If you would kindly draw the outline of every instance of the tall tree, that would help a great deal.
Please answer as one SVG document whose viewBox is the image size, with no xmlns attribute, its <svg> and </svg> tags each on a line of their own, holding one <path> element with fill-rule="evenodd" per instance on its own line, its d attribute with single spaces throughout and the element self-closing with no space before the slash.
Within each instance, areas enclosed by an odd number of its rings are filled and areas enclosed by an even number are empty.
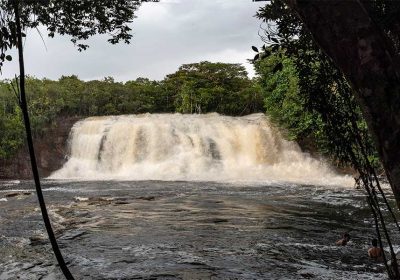
<svg viewBox="0 0 400 280">
<path fill-rule="evenodd" d="M 6 60 L 11 61 L 12 57 L 7 53 L 14 48 L 18 48 L 18 54 L 20 71 L 19 82 L 19 101 L 24 121 L 28 146 L 31 159 L 32 170 L 39 202 L 43 218 L 52 247 L 63 274 L 68 279 L 74 278 L 68 269 L 58 247 L 47 212 L 41 188 L 38 170 L 36 162 L 25 91 L 25 75 L 22 38 L 26 36 L 26 29 L 37 28 L 42 25 L 46 27 L 50 37 L 54 37 L 56 33 L 63 35 L 68 35 L 72 37 L 71 41 L 82 51 L 89 47 L 81 42 L 96 34 L 108 34 L 112 37 L 108 41 L 113 44 L 123 41 L 129 43 L 131 37 L 129 24 L 134 17 L 134 13 L 142 1 L 136 0 L 116 0 L 94 1 L 83 0 L 65 1 L 43 0 L 5 0 L 0 2 L 0 71 Z"/>
<path fill-rule="evenodd" d="M 400 2 L 379 0 L 371 1 L 333 1 L 273 0 L 259 12 L 258 16 L 267 22 L 264 39 L 273 45 L 257 56 L 265 56 L 270 51 L 282 48 L 291 56 L 295 58 L 300 88 L 310 96 L 308 107 L 314 108 L 321 114 L 323 122 L 330 130 L 335 141 L 331 141 L 344 159 L 348 158 L 360 173 L 360 177 L 368 194 L 368 201 L 375 220 L 376 231 L 380 241 L 380 229 L 384 234 L 390 249 L 392 268 L 387 267 L 389 276 L 394 279 L 400 279 L 400 275 L 396 259 L 375 189 L 378 188 L 384 202 L 388 206 L 387 202 L 369 157 L 371 150 L 368 139 L 360 133 L 362 124 L 357 123 L 358 108 L 353 103 L 350 94 L 354 94 L 368 126 L 391 185 L 399 208 L 400 208 L 400 164 L 397 138 L 400 130 L 399 113 L 399 66 L 398 62 L 400 30 L 399 25 Z M 348 109 L 341 112 L 335 106 L 336 99 Z M 400 228 L 394 214 L 390 211 L 399 230 Z M 341 139 L 350 141 L 336 141 Z"/>
<path fill-rule="evenodd" d="M 399 41 L 400 35 L 400 23 L 399 19 L 400 3 L 396 1 L 364 1 L 357 0 L 337 1 L 314 1 L 286 0 L 287 5 L 296 12 L 311 33 L 314 39 L 321 48 L 333 61 L 351 84 L 371 132 L 379 154 L 397 202 L 398 207 L 400 210 L 400 141 L 400 85 Z M 397 16 L 387 15 L 388 22 L 379 25 L 375 5 L 382 5 L 384 9 Z"/>
</svg>

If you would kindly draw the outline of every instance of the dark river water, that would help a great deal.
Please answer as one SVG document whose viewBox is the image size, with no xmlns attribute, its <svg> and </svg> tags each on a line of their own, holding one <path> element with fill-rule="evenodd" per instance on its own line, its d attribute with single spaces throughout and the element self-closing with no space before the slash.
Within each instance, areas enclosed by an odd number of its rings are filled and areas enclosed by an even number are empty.
<svg viewBox="0 0 400 280">
<path fill-rule="evenodd" d="M 119 181 L 77 182 L 45 181 L 43 188 L 53 225 L 66 261 L 76 279 L 340 279 L 382 279 L 386 277 L 383 265 L 368 259 L 367 254 L 370 239 L 374 237 L 373 221 L 362 191 L 351 188 L 281 184 L 264 185 L 260 184 L 237 184 L 206 182 L 173 182 L 149 181 L 123 182 Z M 32 183 L 7 184 L 3 182 L 0 187 L 0 279 L 62 279 L 46 239 Z M 351 234 L 351 240 L 348 246 L 340 247 L 334 244 L 346 230 Z"/>
</svg>

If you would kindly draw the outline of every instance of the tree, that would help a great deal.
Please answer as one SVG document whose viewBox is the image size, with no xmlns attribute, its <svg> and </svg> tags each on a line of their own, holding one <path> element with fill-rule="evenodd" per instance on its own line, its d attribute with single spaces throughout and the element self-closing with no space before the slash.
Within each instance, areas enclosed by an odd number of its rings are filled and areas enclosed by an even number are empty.
<svg viewBox="0 0 400 280">
<path fill-rule="evenodd" d="M 400 210 L 400 141 L 400 89 L 399 38 L 400 38 L 399 19 L 400 3 L 396 1 L 387 1 L 365 2 L 357 0 L 341 1 L 289 1 L 285 1 L 298 15 L 305 24 L 316 42 L 342 72 L 346 78 L 350 82 L 369 127 L 398 205 Z M 378 13 L 375 9 L 381 5 L 391 14 L 385 16 L 388 22 L 377 24 Z"/>
<path fill-rule="evenodd" d="M 146 78 L 138 78 L 135 80 L 126 82 L 124 86 L 127 92 L 123 99 L 122 103 L 124 107 L 123 110 L 126 113 L 132 114 L 162 112 L 173 112 L 173 108 L 169 103 L 159 82 L 151 81 Z"/>
<path fill-rule="evenodd" d="M 277 54 L 271 54 L 270 56 L 255 63 L 255 67 L 259 82 L 263 90 L 265 111 L 274 123 L 278 124 L 286 130 L 290 140 L 301 141 L 312 133 L 316 126 L 312 123 L 316 121 L 304 108 L 305 98 L 301 95 L 299 87 L 299 78 L 294 63 L 290 58 Z M 282 65 L 282 70 L 278 71 L 273 71 L 280 62 Z"/>
<path fill-rule="evenodd" d="M 71 41 L 81 50 L 85 50 L 88 46 L 80 42 L 98 33 L 102 34 L 107 33 L 112 37 L 108 41 L 113 44 L 123 41 L 129 43 L 131 37 L 129 24 L 134 17 L 134 13 L 142 1 L 130 1 L 110 0 L 93 2 L 88 0 L 78 1 L 27 0 L 6 0 L 0 2 L 0 70 L 6 60 L 12 60 L 11 56 L 7 53 L 10 49 L 17 48 L 18 52 L 20 72 L 18 93 L 20 105 L 24 121 L 33 174 L 38 198 L 43 218 L 52 247 L 61 269 L 67 279 L 74 279 L 65 263 L 57 244 L 46 208 L 44 198 L 42 193 L 33 145 L 32 136 L 25 89 L 25 75 L 22 38 L 26 36 L 24 31 L 30 28 L 36 28 L 40 25 L 46 26 L 49 37 L 54 37 L 55 33 L 72 36 Z"/>
<path fill-rule="evenodd" d="M 198 63 L 185 64 L 180 67 L 177 72 L 167 75 L 163 83 L 165 89 L 174 100 L 176 111 L 183 113 L 197 113 L 216 112 L 229 115 L 242 115 L 262 111 L 263 103 L 262 97 L 260 91 L 248 77 L 245 69 L 241 64 L 218 63 L 213 63 L 206 61 Z"/>
<path fill-rule="evenodd" d="M 269 52 L 281 49 L 294 58 L 299 75 L 300 89 L 310 97 L 307 107 L 316 110 L 321 114 L 324 125 L 334 141 L 330 141 L 337 150 L 336 154 L 350 161 L 360 173 L 360 177 L 368 194 L 368 201 L 374 217 L 377 234 L 380 240 L 380 228 L 384 233 L 390 248 L 393 270 L 388 269 L 389 277 L 396 279 L 400 278 L 395 255 L 390 240 L 375 189 L 379 190 L 385 204 L 389 206 L 382 190 L 370 157 L 374 150 L 364 129 L 365 127 L 359 117 L 361 111 L 366 121 L 386 172 L 399 208 L 399 155 L 397 138 L 400 130 L 398 119 L 399 79 L 399 65 L 396 61 L 399 53 L 399 25 L 398 16 L 400 9 L 400 3 L 396 1 L 293 1 L 286 1 L 272 1 L 259 12 L 258 16 L 267 21 L 274 21 L 276 25 L 267 25 L 264 39 L 273 44 L 258 56 L 268 56 Z M 390 211 L 397 226 L 400 231 L 395 215 Z M 354 95 L 359 107 L 352 101 Z M 337 108 L 347 108 L 341 112 Z M 285 3 L 291 8 L 286 8 Z"/>
<path fill-rule="evenodd" d="M 265 80 L 262 84 L 267 91 L 266 105 L 280 116 L 279 122 L 285 126 L 293 136 L 299 140 L 310 135 L 317 143 L 322 152 L 331 156 L 339 163 L 356 167 L 354 162 L 365 162 L 365 156 L 376 167 L 376 153 L 370 138 L 360 109 L 356 102 L 351 88 L 338 68 L 332 64 L 329 58 L 320 51 L 318 46 L 314 43 L 310 34 L 293 12 L 286 8 L 282 1 L 273 1 L 261 9 L 257 16 L 267 22 L 264 39 L 270 47 L 263 46 L 264 50 L 257 56 L 265 58 L 255 64 L 258 71 Z M 277 78 L 281 79 L 276 88 L 268 93 L 270 85 Z M 290 88 L 282 89 L 283 81 L 286 76 L 289 82 Z M 292 65 L 295 69 L 290 70 Z"/>
</svg>

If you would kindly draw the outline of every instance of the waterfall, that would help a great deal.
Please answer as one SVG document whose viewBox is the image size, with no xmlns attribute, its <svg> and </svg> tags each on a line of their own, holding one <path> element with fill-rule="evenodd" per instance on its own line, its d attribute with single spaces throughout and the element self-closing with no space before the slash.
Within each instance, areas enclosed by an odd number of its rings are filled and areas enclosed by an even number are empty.
<svg viewBox="0 0 400 280">
<path fill-rule="evenodd" d="M 261 113 L 242 117 L 230 117 L 212 113 L 203 115 L 161 114 L 125 115 L 121 116 L 91 117 L 77 122 L 73 127 L 68 140 L 70 152 L 68 160 L 62 168 L 51 175 L 50 179 L 97 180 L 113 179 L 118 180 L 186 180 L 223 181 L 292 182 L 303 184 L 326 184 L 349 185 L 350 178 L 335 174 L 325 163 L 302 152 L 296 143 L 285 140 L 277 129 L 271 125 L 267 117 Z"/>
</svg>

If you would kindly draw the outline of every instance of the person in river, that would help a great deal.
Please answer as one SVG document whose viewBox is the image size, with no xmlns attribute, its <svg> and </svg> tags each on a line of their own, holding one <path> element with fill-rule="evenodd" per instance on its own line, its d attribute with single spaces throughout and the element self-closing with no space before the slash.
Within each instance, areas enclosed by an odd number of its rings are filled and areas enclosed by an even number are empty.
<svg viewBox="0 0 400 280">
<path fill-rule="evenodd" d="M 349 233 L 345 232 L 340 240 L 336 241 L 336 245 L 340 246 L 344 246 L 349 242 L 350 238 L 350 237 Z"/>
<path fill-rule="evenodd" d="M 382 260 L 382 248 L 377 248 L 378 242 L 376 238 L 373 238 L 371 243 L 372 245 L 372 247 L 368 249 L 368 256 L 371 258 L 378 260 Z"/>
</svg>

